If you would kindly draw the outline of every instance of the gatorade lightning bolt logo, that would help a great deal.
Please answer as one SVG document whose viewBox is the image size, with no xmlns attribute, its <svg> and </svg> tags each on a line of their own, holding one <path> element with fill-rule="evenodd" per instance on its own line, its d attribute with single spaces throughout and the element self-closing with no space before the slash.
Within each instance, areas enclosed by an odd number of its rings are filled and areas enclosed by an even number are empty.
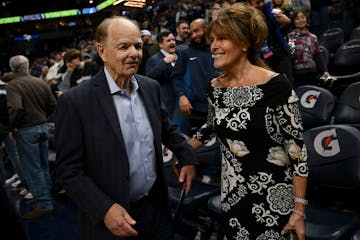
<svg viewBox="0 0 360 240">
<path fill-rule="evenodd" d="M 308 90 L 310 91 L 306 91 L 302 96 L 300 100 L 301 105 L 306 108 L 313 108 L 316 103 L 318 98 L 320 94 L 320 92 L 315 90 Z"/>
<path fill-rule="evenodd" d="M 337 136 L 336 130 L 334 128 L 332 129 L 326 130 L 321 132 L 315 137 L 314 142 L 314 148 L 317 153 L 321 156 L 326 157 L 330 157 L 335 155 L 339 153 L 340 152 L 340 148 Z"/>
</svg>

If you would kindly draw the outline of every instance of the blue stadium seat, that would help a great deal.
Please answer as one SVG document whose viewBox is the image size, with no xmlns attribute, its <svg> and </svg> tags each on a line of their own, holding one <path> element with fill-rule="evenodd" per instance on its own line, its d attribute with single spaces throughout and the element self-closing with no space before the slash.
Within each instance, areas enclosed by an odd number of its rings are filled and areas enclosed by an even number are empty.
<svg viewBox="0 0 360 240">
<path fill-rule="evenodd" d="M 208 201 L 211 197 L 220 193 L 220 181 L 221 155 L 218 141 L 214 140 L 196 150 L 196 154 L 200 165 L 197 168 L 197 178 L 193 182 L 189 194 L 185 196 L 177 183 L 177 176 L 173 171 L 172 166 L 174 159 L 173 153 L 169 150 L 165 151 L 163 146 L 164 155 L 163 156 L 166 176 L 168 181 L 168 188 L 169 196 L 173 212 L 173 216 L 174 230 L 176 233 L 180 232 L 184 234 L 183 229 L 195 228 L 195 232 L 200 231 L 203 236 L 207 234 L 213 223 L 207 212 L 207 205 Z M 186 236 L 192 238 L 195 236 Z"/>
<path fill-rule="evenodd" d="M 359 39 L 360 39 L 360 25 L 356 27 L 351 31 L 350 40 Z"/>
<path fill-rule="evenodd" d="M 299 103 L 299 107 L 303 122 L 304 130 L 323 125 L 330 124 L 332 114 L 334 109 L 335 103 L 335 99 L 332 93 L 328 90 L 324 88 L 316 86 L 310 85 L 305 85 L 299 87 L 295 90 L 300 100 Z"/>
<path fill-rule="evenodd" d="M 307 217 L 306 222 L 306 233 L 307 239 L 314 240 L 327 239 L 350 239 L 353 234 L 360 226 L 359 209 L 360 173 L 360 131 L 352 126 L 346 125 L 327 125 L 310 129 L 304 132 L 304 140 L 308 150 L 309 178 L 309 204 L 306 210 Z"/>
<path fill-rule="evenodd" d="M 353 74 L 359 72 L 360 72 L 360 39 L 354 39 L 356 40 L 351 40 L 344 43 L 338 48 L 335 54 L 332 72 L 333 75 L 346 75 Z"/>
<path fill-rule="evenodd" d="M 330 28 L 325 31 L 320 37 L 319 40 L 320 45 L 324 46 L 328 50 L 330 54 L 334 54 L 337 50 L 344 42 L 344 33 L 342 29 L 340 28 L 334 27 L 336 28 Z"/>
<path fill-rule="evenodd" d="M 359 128 L 360 126 L 360 82 L 358 82 L 350 85 L 344 90 L 340 96 L 340 97 L 336 106 L 334 117 L 334 123 L 351 124 Z"/>
</svg>

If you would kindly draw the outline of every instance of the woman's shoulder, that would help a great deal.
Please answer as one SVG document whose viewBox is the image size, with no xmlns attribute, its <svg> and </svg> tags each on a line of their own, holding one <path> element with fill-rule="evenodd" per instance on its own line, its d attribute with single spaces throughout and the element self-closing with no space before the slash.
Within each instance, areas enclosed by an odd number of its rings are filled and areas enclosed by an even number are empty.
<svg viewBox="0 0 360 240">
<path fill-rule="evenodd" d="M 269 104 L 271 102 L 284 102 L 291 95 L 292 87 L 290 81 L 285 74 L 277 73 L 275 73 L 267 83 L 259 87 L 263 88 L 262 89 L 267 100 L 269 100 Z"/>
</svg>

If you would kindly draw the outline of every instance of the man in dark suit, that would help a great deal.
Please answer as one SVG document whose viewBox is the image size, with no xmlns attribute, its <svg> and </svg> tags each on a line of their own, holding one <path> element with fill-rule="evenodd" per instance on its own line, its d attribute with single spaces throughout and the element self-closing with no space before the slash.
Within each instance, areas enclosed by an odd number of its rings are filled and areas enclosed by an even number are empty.
<svg viewBox="0 0 360 240">
<path fill-rule="evenodd" d="M 139 27 L 132 21 L 123 17 L 113 17 L 104 20 L 98 27 L 96 31 L 97 50 L 104 63 L 104 68 L 95 76 L 83 84 L 69 90 L 59 98 L 55 124 L 56 128 L 57 159 L 56 168 L 59 182 L 79 207 L 80 239 L 108 240 L 113 239 L 152 239 L 157 240 L 172 239 L 171 222 L 166 182 L 164 177 L 161 145 L 162 143 L 174 152 L 180 160 L 181 168 L 179 181 L 185 183 L 185 192 L 189 191 L 192 181 L 195 177 L 195 164 L 197 164 L 194 153 L 176 128 L 169 120 L 165 110 L 161 108 L 160 87 L 156 81 L 136 74 L 142 58 L 142 44 Z"/>
<path fill-rule="evenodd" d="M 170 118 L 171 118 L 175 109 L 176 99 L 175 92 L 172 85 L 171 80 L 171 74 L 175 65 L 177 57 L 176 52 L 175 36 L 169 31 L 164 31 L 159 33 L 157 37 L 157 41 L 160 47 L 160 51 L 148 59 L 146 63 L 146 76 L 147 76 L 156 80 L 160 83 L 161 98 L 168 113 Z"/>
</svg>

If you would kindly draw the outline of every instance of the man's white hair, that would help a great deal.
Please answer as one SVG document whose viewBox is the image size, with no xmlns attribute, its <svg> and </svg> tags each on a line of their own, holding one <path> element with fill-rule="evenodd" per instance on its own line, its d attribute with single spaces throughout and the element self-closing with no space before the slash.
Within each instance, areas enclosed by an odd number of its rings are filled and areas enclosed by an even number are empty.
<svg viewBox="0 0 360 240">
<path fill-rule="evenodd" d="M 24 72 L 28 71 L 29 65 L 29 59 L 22 55 L 17 55 L 10 58 L 9 63 L 10 68 L 13 73 Z"/>
</svg>

